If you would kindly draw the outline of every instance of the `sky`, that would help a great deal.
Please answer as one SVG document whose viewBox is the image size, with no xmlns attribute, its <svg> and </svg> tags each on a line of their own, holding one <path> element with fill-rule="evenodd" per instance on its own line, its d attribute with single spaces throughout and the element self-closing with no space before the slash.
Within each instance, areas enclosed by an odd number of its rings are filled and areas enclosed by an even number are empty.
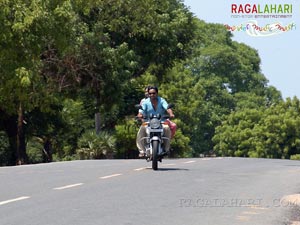
<svg viewBox="0 0 300 225">
<path fill-rule="evenodd" d="M 276 87 L 281 93 L 283 98 L 294 97 L 300 98 L 300 74 L 299 70 L 300 64 L 300 0 L 254 0 L 250 1 L 240 0 L 210 0 L 206 1 L 192 0 L 184 0 L 184 3 L 196 17 L 208 23 L 215 23 L 227 25 L 233 35 L 232 39 L 238 42 L 243 43 L 257 50 L 261 60 L 261 71 L 269 81 L 267 85 Z M 267 28 L 260 32 L 252 27 Z M 232 4 L 236 4 L 236 10 L 232 12 Z M 271 11 L 271 7 L 276 7 L 276 11 Z M 250 12 L 246 14 L 246 9 L 250 8 Z M 244 7 L 248 3 L 250 7 Z M 282 28 L 287 28 L 284 32 Z"/>
</svg>

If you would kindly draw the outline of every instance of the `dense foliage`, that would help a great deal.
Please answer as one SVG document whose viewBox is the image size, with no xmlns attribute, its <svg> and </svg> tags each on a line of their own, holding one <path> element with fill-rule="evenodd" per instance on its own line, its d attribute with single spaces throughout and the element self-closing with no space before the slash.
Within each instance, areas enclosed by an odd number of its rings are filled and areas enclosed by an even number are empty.
<svg viewBox="0 0 300 225">
<path fill-rule="evenodd" d="M 143 88 L 149 84 L 158 86 L 160 95 L 175 104 L 175 119 L 178 129 L 175 137 L 172 141 L 172 157 L 189 157 L 204 154 L 215 154 L 226 156 L 284 158 L 299 158 L 300 151 L 299 126 L 299 102 L 298 98 L 282 100 L 280 92 L 270 85 L 260 69 L 260 59 L 257 51 L 246 45 L 233 41 L 230 33 L 221 24 L 208 24 L 196 18 L 180 0 L 144 1 L 116 0 L 98 0 L 94 1 L 70 0 L 57 1 L 49 0 L 26 1 L 22 0 L 3 1 L 0 4 L 0 25 L 2 30 L 0 39 L 0 165 L 10 165 L 63 160 L 101 158 L 137 158 L 135 142 L 138 125 L 134 119 L 136 112 L 134 106 L 143 96 Z"/>
<path fill-rule="evenodd" d="M 268 107 L 261 107 L 261 109 L 245 109 L 234 112 L 232 112 L 224 122 L 220 126 L 216 128 L 216 133 L 213 139 L 215 143 L 215 150 L 219 152 L 221 155 L 232 156 L 253 157 L 276 158 L 289 158 L 300 153 L 300 140 L 299 136 L 300 132 L 300 101 L 295 97 L 294 99 L 288 99 L 284 102 Z"/>
</svg>

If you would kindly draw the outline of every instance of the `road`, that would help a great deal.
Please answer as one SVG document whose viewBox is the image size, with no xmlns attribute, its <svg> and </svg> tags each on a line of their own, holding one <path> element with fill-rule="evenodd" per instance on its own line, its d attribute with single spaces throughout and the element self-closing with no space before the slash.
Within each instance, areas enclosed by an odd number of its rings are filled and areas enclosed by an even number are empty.
<svg viewBox="0 0 300 225">
<path fill-rule="evenodd" d="M 227 158 L 197 158 L 195 159 L 165 159 L 157 171 L 150 170 L 150 164 L 143 160 L 99 160 L 60 162 L 44 164 L 9 167 L 0 167 L 0 225 L 144 225 L 250 225 L 300 225 L 300 165 L 300 161 L 261 159 Z"/>
</svg>

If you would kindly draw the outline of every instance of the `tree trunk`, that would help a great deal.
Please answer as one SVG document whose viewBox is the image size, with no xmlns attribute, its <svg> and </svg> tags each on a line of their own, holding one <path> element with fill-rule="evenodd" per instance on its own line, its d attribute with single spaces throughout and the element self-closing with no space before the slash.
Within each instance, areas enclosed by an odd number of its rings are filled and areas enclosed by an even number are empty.
<svg viewBox="0 0 300 225">
<path fill-rule="evenodd" d="M 18 113 L 17 132 L 17 155 L 16 153 L 17 159 L 16 164 L 19 165 L 25 164 L 28 162 L 27 157 L 26 151 L 25 136 L 23 123 L 24 119 L 24 115 L 22 103 L 20 103 L 19 106 Z"/>
<path fill-rule="evenodd" d="M 100 109 L 100 101 L 101 103 L 100 94 L 99 86 L 97 83 L 96 90 L 96 98 L 95 115 L 95 131 L 97 135 L 100 133 L 101 128 L 101 124 Z"/>
</svg>

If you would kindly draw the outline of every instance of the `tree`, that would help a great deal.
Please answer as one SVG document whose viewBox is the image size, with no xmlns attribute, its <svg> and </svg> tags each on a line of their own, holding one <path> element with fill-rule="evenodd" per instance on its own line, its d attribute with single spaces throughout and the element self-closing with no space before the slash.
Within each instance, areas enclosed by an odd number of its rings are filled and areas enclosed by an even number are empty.
<svg viewBox="0 0 300 225">
<path fill-rule="evenodd" d="M 9 137 L 10 146 L 15 155 L 11 160 L 21 164 L 27 162 L 24 127 L 27 122 L 23 115 L 28 115 L 35 110 L 43 113 L 51 110 L 51 105 L 55 105 L 59 101 L 62 93 L 74 96 L 80 94 L 83 87 L 95 97 L 95 106 L 102 112 L 119 111 L 119 106 L 123 98 L 127 98 L 125 91 L 130 88 L 129 81 L 134 77 L 140 76 L 147 70 L 155 71 L 157 76 L 161 76 L 164 69 L 170 67 L 176 59 L 180 59 L 186 56 L 189 41 L 193 35 L 193 26 L 192 15 L 180 0 L 166 0 L 158 3 L 149 0 L 138 2 L 116 0 L 112 1 L 84 1 L 79 0 L 69 1 L 45 1 L 37 0 L 31 1 L 13 0 L 0 2 L 0 23 L 2 31 L 0 35 L 0 84 L 1 122 Z M 80 87 L 80 93 L 77 92 L 76 87 Z"/>
<path fill-rule="evenodd" d="M 223 121 L 221 125 L 216 128 L 215 134 L 212 140 L 215 145 L 214 149 L 219 155 L 226 156 L 241 156 L 243 157 L 248 156 L 248 153 L 255 145 L 253 141 L 255 138 L 253 129 L 260 121 L 263 113 L 264 112 L 256 109 L 251 109 L 245 108 L 245 109 L 234 112 L 231 113 L 225 121 Z"/>
<path fill-rule="evenodd" d="M 176 59 L 184 58 L 186 55 L 186 50 L 189 42 L 193 36 L 193 24 L 192 15 L 180 1 L 174 0 L 166 0 L 158 2 L 149 0 L 138 2 L 117 0 L 113 1 L 103 1 L 95 2 L 87 13 L 80 11 L 78 13 L 88 29 L 88 31 L 82 35 L 84 41 L 81 45 L 77 62 L 81 69 L 79 72 L 81 84 L 87 87 L 91 87 L 96 100 L 95 106 L 96 110 L 96 131 L 98 134 L 101 127 L 99 122 L 100 118 L 100 110 L 102 114 L 121 102 L 126 95 L 124 91 L 127 86 L 128 81 L 134 77 L 140 76 L 148 70 L 161 77 L 164 70 L 172 65 Z"/>
<path fill-rule="evenodd" d="M 208 24 L 200 20 L 196 20 L 197 28 L 196 36 L 193 41 L 193 51 L 189 58 L 184 62 L 185 69 L 190 71 L 194 77 L 193 86 L 197 88 L 198 94 L 193 87 L 188 90 L 192 96 L 198 96 L 198 103 L 201 102 L 193 111 L 193 115 L 198 118 L 198 122 L 188 123 L 190 128 L 191 144 L 194 150 L 195 154 L 212 151 L 214 143 L 211 141 L 214 136 L 216 127 L 220 125 L 227 115 L 243 104 L 250 104 L 250 97 L 248 102 L 241 103 L 246 97 L 251 96 L 269 105 L 278 100 L 278 96 L 272 88 L 267 86 L 267 80 L 260 71 L 260 59 L 257 51 L 245 45 L 231 40 L 231 33 L 227 31 L 221 24 Z M 260 107 L 259 102 L 251 101 L 254 108 Z M 193 99 L 188 97 L 189 101 Z"/>
<path fill-rule="evenodd" d="M 0 35 L 0 96 L 0 101 L 1 109 L 5 114 L 4 120 L 11 121 L 9 126 L 12 131 L 5 129 L 9 136 L 11 149 L 16 153 L 15 160 L 17 164 L 21 164 L 26 163 L 27 159 L 26 153 L 24 123 L 26 123 L 23 113 L 39 107 L 46 111 L 52 96 L 46 86 L 47 85 L 40 75 L 41 61 L 41 56 L 44 50 L 51 45 L 62 52 L 70 43 L 76 18 L 71 9 L 71 5 L 69 1 L 61 1 L 57 2 L 36 0 L 32 1 L 13 0 L 11 1 L 1 1 L 0 6 L 0 24 L 2 31 Z M 17 117 L 17 122 L 13 120 Z"/>
<path fill-rule="evenodd" d="M 300 131 L 299 127 L 300 123 L 299 114 L 300 116 L 299 100 L 295 98 L 286 100 L 274 105 L 255 109 L 244 108 L 230 114 L 226 120 L 221 125 L 216 128 L 216 133 L 213 139 L 215 146 L 215 150 L 224 156 L 262 157 L 267 158 L 289 158 L 300 153 L 300 141 L 299 137 Z"/>
</svg>

